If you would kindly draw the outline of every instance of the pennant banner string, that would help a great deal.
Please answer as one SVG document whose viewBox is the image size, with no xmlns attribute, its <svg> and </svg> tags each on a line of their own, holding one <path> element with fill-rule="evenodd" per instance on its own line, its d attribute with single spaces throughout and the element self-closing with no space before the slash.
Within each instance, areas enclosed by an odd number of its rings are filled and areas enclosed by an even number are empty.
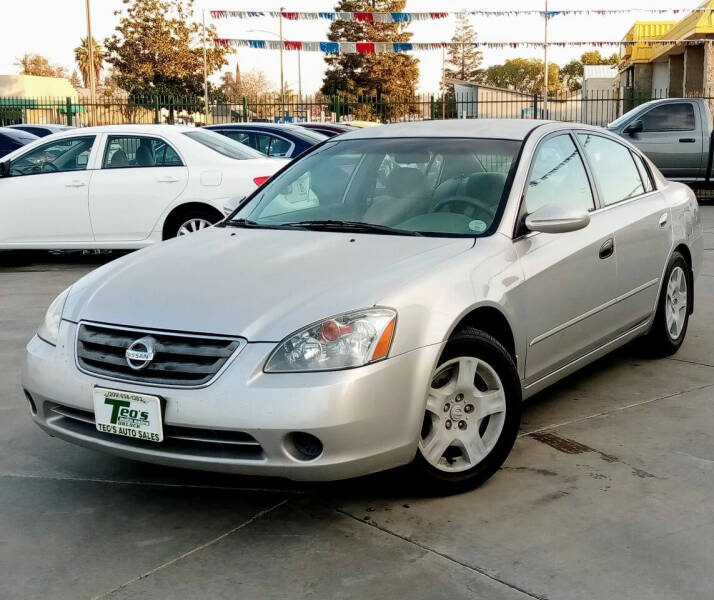
<svg viewBox="0 0 714 600">
<path fill-rule="evenodd" d="M 523 41 L 501 42 L 478 42 L 467 44 L 451 42 L 347 42 L 325 41 L 290 41 L 216 38 L 213 43 L 217 47 L 242 47 L 272 50 L 295 50 L 333 54 L 364 53 L 397 53 L 415 51 L 427 51 L 466 45 L 481 48 L 499 49 L 506 48 L 541 48 L 545 46 L 544 42 Z M 547 47 L 570 47 L 640 46 L 665 46 L 684 45 L 691 46 L 702 45 L 714 42 L 714 40 L 706 39 L 668 40 L 658 39 L 656 40 L 622 41 L 556 41 L 547 43 Z"/>
<path fill-rule="evenodd" d="M 233 18 L 242 19 L 263 17 L 282 18 L 289 20 L 317 20 L 389 23 L 407 23 L 413 21 L 420 21 L 444 19 L 452 15 L 466 14 L 483 17 L 497 17 L 534 15 L 550 19 L 558 16 L 581 15 L 598 15 L 602 16 L 633 13 L 669 14 L 714 12 L 714 8 L 687 8 L 658 9 L 652 8 L 592 9 L 570 9 L 550 11 L 532 10 L 486 10 L 431 12 L 393 12 L 389 13 L 369 12 L 305 12 L 210 10 L 211 19 L 224 19 Z"/>
</svg>

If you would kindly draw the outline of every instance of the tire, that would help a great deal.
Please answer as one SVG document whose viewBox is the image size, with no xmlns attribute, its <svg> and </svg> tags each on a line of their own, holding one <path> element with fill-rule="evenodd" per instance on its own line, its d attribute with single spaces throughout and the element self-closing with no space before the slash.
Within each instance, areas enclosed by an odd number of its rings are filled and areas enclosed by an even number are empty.
<svg viewBox="0 0 714 600">
<path fill-rule="evenodd" d="M 690 268 L 683 256 L 678 252 L 674 252 L 669 261 L 665 274 L 653 324 L 650 330 L 643 339 L 643 347 L 650 356 L 657 357 L 665 357 L 676 353 L 684 341 L 687 332 L 693 288 Z M 675 313 L 677 318 L 673 321 Z"/>
<path fill-rule="evenodd" d="M 477 329 L 469 327 L 456 331 L 449 340 L 434 372 L 426 404 L 424 423 L 420 434 L 417 454 L 411 466 L 420 487 L 427 492 L 441 494 L 457 493 L 473 489 L 488 479 L 500 468 L 512 449 L 520 426 L 522 397 L 520 379 L 513 359 L 501 343 L 491 336 Z M 453 437 L 453 441 L 442 451 L 441 447 Z"/>
<path fill-rule="evenodd" d="M 170 239 L 193 231 L 187 231 L 185 226 L 190 223 L 201 224 L 203 225 L 194 229 L 195 231 L 214 224 L 220 220 L 221 216 L 215 211 L 208 209 L 196 208 L 192 208 L 177 213 L 170 218 L 167 222 L 164 229 L 164 240 Z"/>
</svg>

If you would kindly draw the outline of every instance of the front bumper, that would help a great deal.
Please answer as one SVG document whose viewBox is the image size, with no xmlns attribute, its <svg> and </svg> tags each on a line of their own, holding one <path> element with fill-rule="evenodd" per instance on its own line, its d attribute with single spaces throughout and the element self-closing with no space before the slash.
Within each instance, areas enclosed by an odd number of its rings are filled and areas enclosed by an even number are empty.
<svg viewBox="0 0 714 600">
<path fill-rule="evenodd" d="M 84 446 L 132 459 L 185 468 L 320 481 L 354 477 L 406 464 L 413 459 L 423 418 L 426 394 L 442 345 L 431 345 L 357 369 L 321 373 L 263 374 L 262 366 L 275 345 L 271 343 L 249 343 L 212 384 L 202 389 L 177 389 L 114 381 L 80 372 L 74 363 L 76 325 L 63 320 L 57 348 L 35 337 L 28 343 L 23 373 L 23 386 L 33 400 L 33 420 L 50 435 Z M 93 424 L 92 391 L 96 386 L 159 396 L 165 400 L 164 427 L 185 433 L 187 428 L 195 433 L 193 442 L 171 443 L 145 442 L 98 432 Z M 294 431 L 315 435 L 323 444 L 322 454 L 310 460 L 297 456 L 289 438 Z M 207 440 L 200 432 L 245 434 L 256 442 L 250 448 Z"/>
</svg>

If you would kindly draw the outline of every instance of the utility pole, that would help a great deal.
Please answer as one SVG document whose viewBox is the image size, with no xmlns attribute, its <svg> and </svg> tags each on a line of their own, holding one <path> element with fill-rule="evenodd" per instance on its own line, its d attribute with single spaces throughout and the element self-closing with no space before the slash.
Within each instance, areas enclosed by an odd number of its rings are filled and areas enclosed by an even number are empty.
<svg viewBox="0 0 714 600">
<path fill-rule="evenodd" d="M 445 64 L 445 49 L 446 48 L 442 47 L 442 120 L 446 119 L 445 118 L 446 92 Z"/>
<path fill-rule="evenodd" d="M 548 23 L 549 19 L 548 10 L 548 0 L 545 0 L 544 31 L 544 67 L 545 71 L 544 76 L 544 89 L 543 114 L 544 118 L 546 118 L 548 114 L 548 77 L 549 73 L 548 64 Z M 535 118 L 538 118 L 538 115 L 534 115 Z"/>
<path fill-rule="evenodd" d="M 284 78 L 283 55 L 283 19 L 282 15 L 285 8 L 280 6 L 279 34 L 280 46 L 280 80 L 281 98 L 284 102 Z"/>
<path fill-rule="evenodd" d="M 90 0 L 86 0 L 87 42 L 88 50 L 89 72 L 90 96 L 92 107 L 90 120 L 90 124 L 94 126 L 96 103 L 96 74 L 95 69 L 93 40 L 91 26 L 91 17 Z"/>
<path fill-rule="evenodd" d="M 203 60 L 204 82 L 204 97 L 205 125 L 208 125 L 209 106 L 208 89 L 208 77 L 207 58 L 206 35 L 205 9 L 202 9 L 203 46 Z"/>
</svg>

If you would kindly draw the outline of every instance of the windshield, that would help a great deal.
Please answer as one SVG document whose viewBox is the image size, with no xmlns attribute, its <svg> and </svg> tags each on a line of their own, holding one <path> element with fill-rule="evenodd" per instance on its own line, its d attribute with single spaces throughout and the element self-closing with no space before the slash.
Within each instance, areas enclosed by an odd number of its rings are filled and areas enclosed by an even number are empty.
<svg viewBox="0 0 714 600">
<path fill-rule="evenodd" d="M 623 124 L 630 120 L 634 114 L 639 112 L 643 112 L 646 107 L 658 101 L 651 101 L 637 106 L 613 121 L 606 126 L 610 129 L 615 129 L 619 127 Z"/>
<path fill-rule="evenodd" d="M 373 226 L 374 230 L 441 235 L 488 235 L 496 228 L 509 186 L 509 174 L 514 170 L 521 142 L 509 140 L 445 138 L 408 138 L 382 139 L 375 138 L 329 142 L 291 165 L 288 169 L 265 185 L 233 218 L 243 220 L 242 225 L 283 227 L 303 224 L 310 229 L 328 223 L 333 230 L 341 223 L 353 226 L 357 223 Z"/>
<path fill-rule="evenodd" d="M 241 143 L 211 131 L 205 130 L 196 130 L 194 131 L 184 132 L 184 135 L 210 149 L 230 158 L 240 160 L 259 158 L 265 158 L 264 155 Z"/>
</svg>

